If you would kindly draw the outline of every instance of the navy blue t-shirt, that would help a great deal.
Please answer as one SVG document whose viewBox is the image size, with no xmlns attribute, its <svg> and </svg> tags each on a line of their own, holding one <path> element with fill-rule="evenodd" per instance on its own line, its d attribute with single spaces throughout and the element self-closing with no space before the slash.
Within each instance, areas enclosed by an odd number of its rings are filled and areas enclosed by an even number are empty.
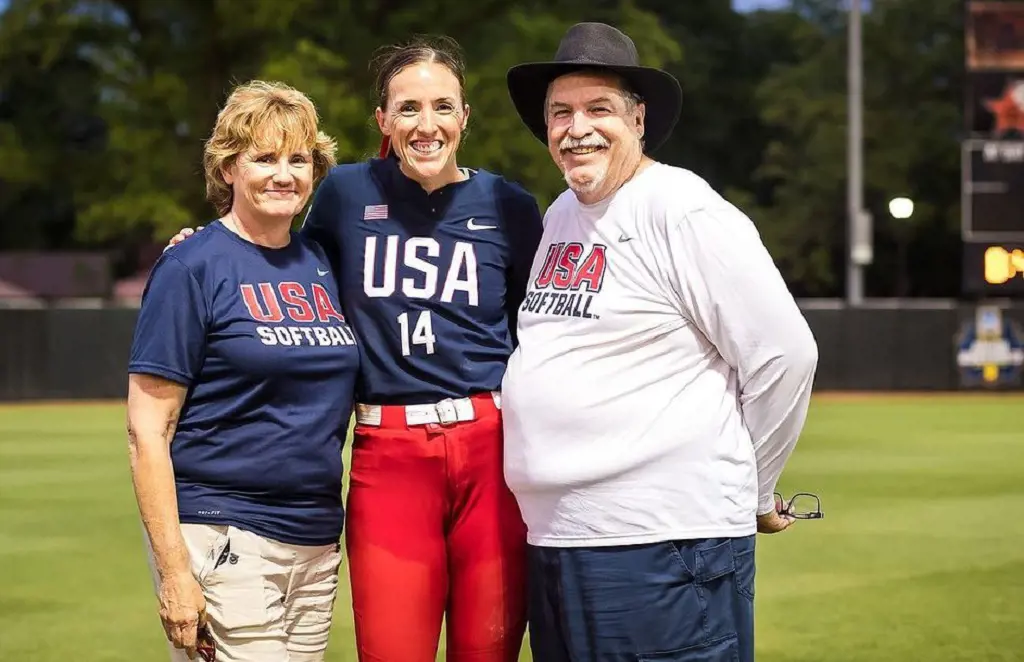
<svg viewBox="0 0 1024 662">
<path fill-rule="evenodd" d="M 338 278 L 342 307 L 358 337 L 363 358 L 357 399 L 370 404 L 419 404 L 499 389 L 507 361 L 515 344 L 516 313 L 525 293 L 530 269 L 542 231 L 541 214 L 533 197 L 519 186 L 485 170 L 468 170 L 469 178 L 429 193 L 402 173 L 394 156 L 335 167 L 319 186 L 301 232 L 324 247 Z"/>
<path fill-rule="evenodd" d="M 260 247 L 239 237 L 218 222 L 164 253 L 151 272 L 136 325 L 128 372 L 161 376 L 189 387 L 171 447 L 181 523 L 231 524 L 289 544 L 320 545 L 337 542 L 343 527 L 341 454 L 353 405 L 360 358 L 355 338 L 339 310 L 336 281 L 321 247 L 294 232 L 287 247 L 276 249 Z"/>
</svg>

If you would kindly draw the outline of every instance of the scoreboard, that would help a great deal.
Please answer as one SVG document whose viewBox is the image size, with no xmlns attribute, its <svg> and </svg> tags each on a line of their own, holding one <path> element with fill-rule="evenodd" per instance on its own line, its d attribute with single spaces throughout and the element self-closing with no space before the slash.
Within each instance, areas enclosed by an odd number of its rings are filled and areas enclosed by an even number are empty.
<svg viewBox="0 0 1024 662">
<path fill-rule="evenodd" d="M 1024 297 L 1024 1 L 985 1 L 969 0 L 966 4 L 965 56 L 966 62 L 965 137 L 961 146 L 962 194 L 961 232 L 963 243 L 963 292 L 974 295 L 1004 297 Z"/>
<path fill-rule="evenodd" d="M 963 276 L 963 288 L 965 292 L 978 295 L 1002 297 L 1024 297 L 1024 242 L 988 242 L 976 241 L 964 243 Z"/>
<path fill-rule="evenodd" d="M 990 140 L 970 140 L 963 143 L 963 195 L 962 218 L 963 260 L 962 290 L 965 294 L 989 297 L 1024 297 L 1024 141 Z"/>
<path fill-rule="evenodd" d="M 964 172 L 963 238 L 967 241 L 982 241 L 1024 239 L 1024 141 L 986 140 L 966 140 L 963 145 L 962 165 Z"/>
</svg>

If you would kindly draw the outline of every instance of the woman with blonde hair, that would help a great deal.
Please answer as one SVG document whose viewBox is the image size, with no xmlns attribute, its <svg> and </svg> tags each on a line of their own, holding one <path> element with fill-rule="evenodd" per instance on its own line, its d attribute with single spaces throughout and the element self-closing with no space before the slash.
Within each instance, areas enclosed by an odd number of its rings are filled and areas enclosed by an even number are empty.
<svg viewBox="0 0 1024 662">
<path fill-rule="evenodd" d="M 285 85 L 256 81 L 235 88 L 220 113 L 204 154 L 207 195 L 220 216 L 200 235 L 164 252 L 152 271 L 142 301 L 131 351 L 127 412 L 132 478 L 149 549 L 160 614 L 175 660 L 196 658 L 252 662 L 315 662 L 324 658 L 337 587 L 343 517 L 341 451 L 352 409 L 360 352 L 341 312 L 336 282 L 322 248 L 291 230 L 294 218 L 305 206 L 316 184 L 335 163 L 335 143 L 320 131 L 316 108 L 306 96 Z"/>
<path fill-rule="evenodd" d="M 494 172 L 459 166 L 457 159 L 471 112 L 465 93 L 465 65 L 459 45 L 449 37 L 420 37 L 381 48 L 374 58 L 376 120 L 382 136 L 381 158 L 334 167 L 317 189 L 300 233 L 324 247 L 339 285 L 341 304 L 360 342 L 361 360 L 345 526 L 357 657 L 362 662 L 433 662 L 444 626 L 446 657 L 450 662 L 513 662 L 518 659 L 526 626 L 526 530 L 516 501 L 503 479 L 503 443 L 500 383 L 516 340 L 515 331 L 543 224 L 536 200 L 518 184 Z M 184 228 L 170 242 L 188 244 L 207 233 Z"/>
</svg>

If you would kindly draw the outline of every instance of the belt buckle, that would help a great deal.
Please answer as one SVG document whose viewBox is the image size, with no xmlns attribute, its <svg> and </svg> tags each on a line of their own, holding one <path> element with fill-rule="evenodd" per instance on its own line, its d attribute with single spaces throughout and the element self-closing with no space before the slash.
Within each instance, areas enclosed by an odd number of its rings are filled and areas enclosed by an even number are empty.
<svg viewBox="0 0 1024 662">
<path fill-rule="evenodd" d="M 457 412 L 454 401 L 452 398 L 447 398 L 436 403 L 434 407 L 439 419 L 440 423 L 445 425 L 457 422 L 458 418 Z"/>
</svg>

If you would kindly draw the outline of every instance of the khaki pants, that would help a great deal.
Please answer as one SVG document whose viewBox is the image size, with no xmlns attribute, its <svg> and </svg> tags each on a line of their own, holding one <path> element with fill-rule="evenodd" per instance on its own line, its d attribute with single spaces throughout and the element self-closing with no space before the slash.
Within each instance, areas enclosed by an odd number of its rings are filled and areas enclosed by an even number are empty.
<svg viewBox="0 0 1024 662">
<path fill-rule="evenodd" d="M 319 662 L 323 660 L 330 629 L 341 557 L 339 545 L 299 546 L 280 543 L 231 526 L 182 524 L 182 533 L 191 558 L 192 572 L 201 586 L 206 600 L 211 632 L 217 647 L 217 662 Z M 173 648 L 170 644 L 172 662 L 189 662 L 184 651 Z M 155 585 L 157 578 L 150 551 L 150 565 Z"/>
</svg>

